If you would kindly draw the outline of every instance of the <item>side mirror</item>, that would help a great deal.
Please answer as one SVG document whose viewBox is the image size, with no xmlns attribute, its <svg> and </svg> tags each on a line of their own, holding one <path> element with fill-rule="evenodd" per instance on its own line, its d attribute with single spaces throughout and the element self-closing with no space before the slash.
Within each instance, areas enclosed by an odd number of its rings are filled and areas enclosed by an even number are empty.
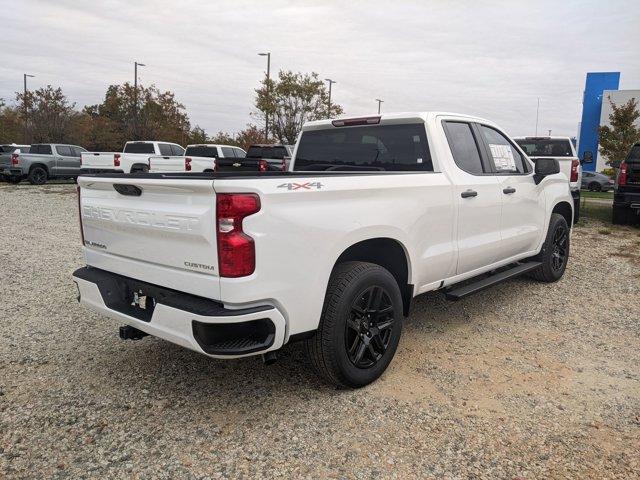
<svg viewBox="0 0 640 480">
<path fill-rule="evenodd" d="M 538 158 L 535 163 L 534 180 L 537 186 L 546 176 L 555 174 L 560 173 L 560 166 L 558 160 L 553 158 Z"/>
<path fill-rule="evenodd" d="M 590 151 L 585 151 L 583 154 L 582 163 L 592 163 L 593 161 L 593 153 Z"/>
</svg>

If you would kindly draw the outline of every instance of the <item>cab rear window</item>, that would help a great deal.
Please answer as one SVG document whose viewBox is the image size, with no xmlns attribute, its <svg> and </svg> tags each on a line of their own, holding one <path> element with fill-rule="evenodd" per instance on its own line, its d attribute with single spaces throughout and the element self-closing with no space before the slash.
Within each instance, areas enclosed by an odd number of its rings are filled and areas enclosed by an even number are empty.
<svg viewBox="0 0 640 480">
<path fill-rule="evenodd" d="M 294 171 L 433 171 L 432 161 L 423 124 L 400 124 L 396 125 L 386 125 L 343 127 L 304 131 L 300 139 L 294 165 Z"/>
<path fill-rule="evenodd" d="M 185 156 L 201 157 L 212 158 L 218 158 L 218 152 L 217 147 L 211 146 L 191 146 L 186 148 Z"/>
<path fill-rule="evenodd" d="M 153 154 L 155 153 L 154 149 L 154 145 L 152 143 L 136 142 L 131 143 L 127 143 L 124 149 L 124 153 L 143 154 Z"/>
</svg>

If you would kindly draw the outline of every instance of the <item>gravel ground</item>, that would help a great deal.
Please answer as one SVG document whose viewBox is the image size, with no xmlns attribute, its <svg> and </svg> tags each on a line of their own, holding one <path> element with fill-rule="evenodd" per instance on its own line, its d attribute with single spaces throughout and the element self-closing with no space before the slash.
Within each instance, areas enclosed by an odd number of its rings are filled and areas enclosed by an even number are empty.
<svg viewBox="0 0 640 480">
<path fill-rule="evenodd" d="M 0 478 L 241 478 L 379 478 L 639 478 L 640 463 L 640 230 L 586 221 L 574 231 L 572 256 L 564 280 L 548 286 L 525 279 L 517 279 L 456 303 L 446 303 L 438 293 L 419 297 L 407 322 L 397 355 L 387 373 L 375 384 L 357 391 L 337 390 L 318 381 L 298 345 L 286 348 L 279 362 L 265 367 L 259 358 L 223 362 L 213 360 L 152 337 L 136 342 L 120 342 L 113 321 L 78 306 L 70 275 L 82 262 L 73 185 L 0 187 L 0 321 Z"/>
</svg>

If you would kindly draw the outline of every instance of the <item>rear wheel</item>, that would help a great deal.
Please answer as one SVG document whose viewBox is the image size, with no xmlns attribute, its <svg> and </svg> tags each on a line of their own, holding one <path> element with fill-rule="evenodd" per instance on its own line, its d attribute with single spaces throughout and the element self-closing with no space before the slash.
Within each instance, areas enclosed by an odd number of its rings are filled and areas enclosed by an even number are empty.
<svg viewBox="0 0 640 480">
<path fill-rule="evenodd" d="M 40 166 L 35 166 L 30 169 L 27 179 L 32 185 L 41 185 L 46 183 L 48 178 L 48 174 L 45 168 Z"/>
<path fill-rule="evenodd" d="M 378 265 L 362 262 L 346 262 L 336 267 L 331 277 L 327 291 L 320 324 L 315 336 L 307 340 L 305 344 L 312 364 L 317 372 L 326 380 L 336 385 L 354 388 L 362 387 L 376 380 L 385 370 L 393 358 L 400 338 L 402 326 L 402 300 L 400 290 L 396 281 L 389 271 Z"/>
<path fill-rule="evenodd" d="M 602 190 L 602 186 L 597 182 L 591 182 L 588 187 L 589 191 L 598 192 Z"/>
<path fill-rule="evenodd" d="M 551 216 L 549 227 L 546 238 L 540 253 L 531 259 L 541 262 L 541 266 L 531 272 L 531 276 L 538 281 L 547 282 L 554 282 L 560 279 L 563 275 L 568 262 L 570 246 L 570 229 L 564 217 L 554 212 Z"/>
</svg>

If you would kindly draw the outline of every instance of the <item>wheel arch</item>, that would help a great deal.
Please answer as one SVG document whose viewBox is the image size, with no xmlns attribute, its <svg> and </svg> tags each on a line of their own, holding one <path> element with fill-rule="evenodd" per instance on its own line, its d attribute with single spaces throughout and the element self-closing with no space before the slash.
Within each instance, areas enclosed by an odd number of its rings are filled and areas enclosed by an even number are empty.
<svg viewBox="0 0 640 480">
<path fill-rule="evenodd" d="M 406 317 L 408 315 L 413 295 L 414 286 L 410 282 L 410 262 L 408 253 L 402 243 L 395 239 L 386 237 L 378 237 L 360 241 L 351 245 L 342 252 L 334 264 L 333 269 L 340 264 L 349 261 L 359 261 L 377 264 L 386 269 L 393 275 L 399 286 L 403 301 L 403 312 Z"/>
<path fill-rule="evenodd" d="M 30 165 L 28 171 L 30 172 L 36 167 L 41 167 L 46 171 L 48 176 L 50 175 L 50 171 L 48 167 L 45 163 L 39 162 L 35 162 Z"/>
<path fill-rule="evenodd" d="M 561 201 L 556 203 L 553 208 L 551 213 L 557 213 L 563 216 L 565 219 L 570 229 L 573 224 L 573 209 L 570 203 L 565 201 Z"/>
<path fill-rule="evenodd" d="M 130 173 L 133 173 L 139 171 L 144 171 L 146 168 L 147 170 L 149 169 L 149 165 L 146 163 L 135 163 L 131 166 L 130 171 Z"/>
</svg>

